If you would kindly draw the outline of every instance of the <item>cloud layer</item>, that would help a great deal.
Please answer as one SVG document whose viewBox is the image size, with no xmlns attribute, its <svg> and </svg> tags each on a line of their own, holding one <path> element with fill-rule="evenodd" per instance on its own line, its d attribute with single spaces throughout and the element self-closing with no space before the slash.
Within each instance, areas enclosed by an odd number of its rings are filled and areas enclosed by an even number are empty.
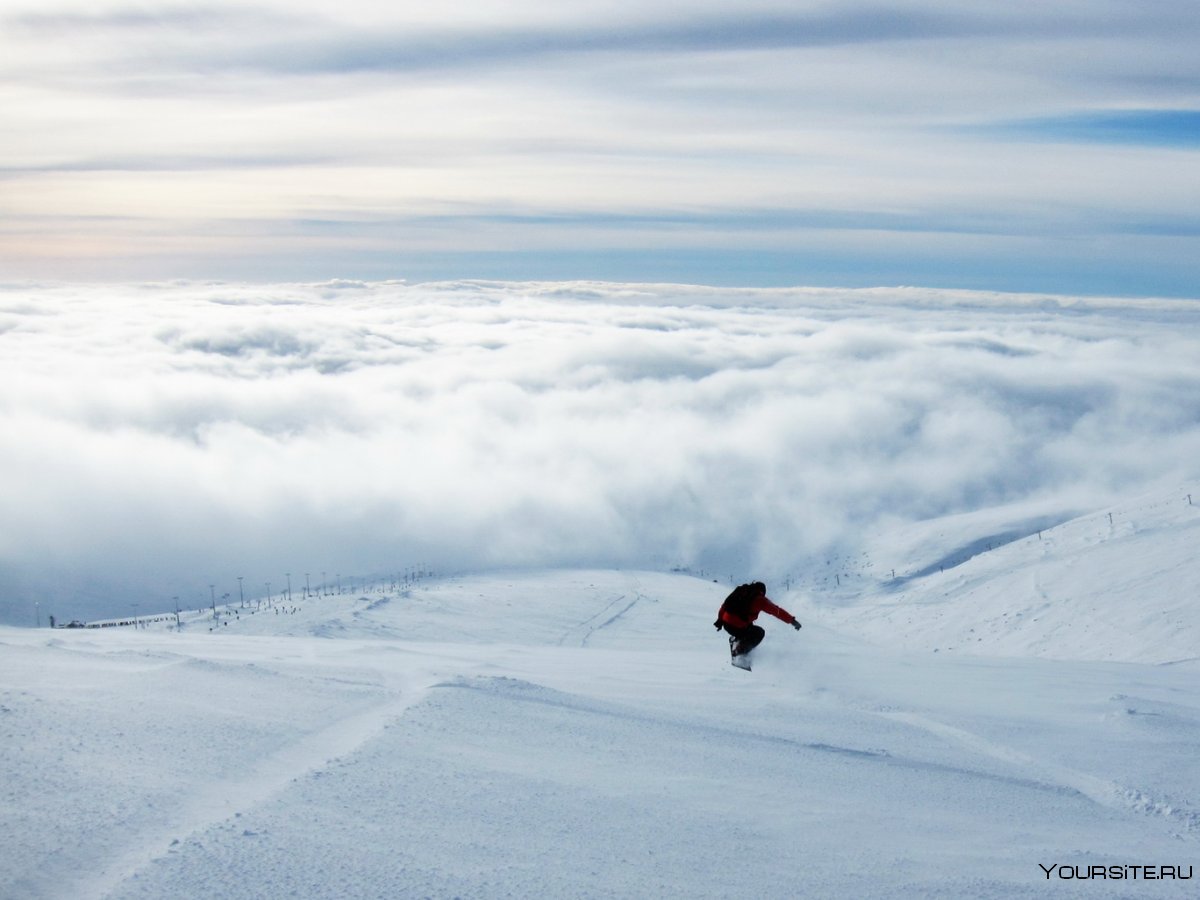
<svg viewBox="0 0 1200 900">
<path fill-rule="evenodd" d="M 1195 131 L 1200 20 L 1190 0 L 1137 5 L 1099 0 L 1053 4 L 890 0 L 872 5 L 766 1 L 736 4 L 469 2 L 424 10 L 351 0 L 331 14 L 327 3 L 127 4 L 18 0 L 0 13 L 0 264 L 11 276 L 132 279 L 185 277 L 265 280 L 464 277 L 663 279 L 729 284 L 917 284 L 1130 295 L 1192 295 L 1199 280 L 1200 181 Z"/>
<path fill-rule="evenodd" d="M 115 287 L 7 287 L 0 295 L 0 579 L 7 621 L 30 620 L 35 599 L 68 615 L 126 614 L 130 601 L 163 609 L 176 594 L 194 606 L 234 589 L 239 574 L 255 594 L 285 576 L 386 573 L 423 563 L 447 570 L 517 565 L 688 566 L 726 575 L 778 574 L 857 546 L 871 529 L 958 512 L 1019 503 L 1044 515 L 1101 504 L 1116 494 L 1165 479 L 1195 478 L 1200 452 L 1200 355 L 1192 304 L 923 291 L 734 290 L 588 283 L 342 283 L 315 285 L 186 284 Z"/>
</svg>

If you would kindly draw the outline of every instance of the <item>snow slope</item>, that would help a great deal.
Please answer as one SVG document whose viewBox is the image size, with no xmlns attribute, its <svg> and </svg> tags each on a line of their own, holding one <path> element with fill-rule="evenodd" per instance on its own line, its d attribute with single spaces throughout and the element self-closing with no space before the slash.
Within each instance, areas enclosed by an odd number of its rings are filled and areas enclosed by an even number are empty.
<svg viewBox="0 0 1200 900">
<path fill-rule="evenodd" d="M 936 520 L 921 527 L 881 536 L 856 566 L 843 563 L 845 590 L 813 592 L 810 611 L 832 625 L 881 642 L 920 649 L 1068 659 L 1102 659 L 1166 664 L 1200 657 L 1200 486 L 1179 486 L 1152 492 L 1106 508 L 1082 514 L 1037 511 L 1017 506 Z"/>
<path fill-rule="evenodd" d="M 404 591 L 327 597 L 184 617 L 184 628 L 73 630 L 0 629 L 0 895 L 7 898 L 848 897 L 1196 896 L 1196 881 L 1142 876 L 1192 871 L 1200 861 L 1200 664 L 1044 658 L 1038 640 L 1011 626 L 1013 656 L 931 653 L 909 639 L 883 642 L 902 602 L 947 620 L 946 596 L 996 598 L 996 579 L 1022 577 L 1026 561 L 1051 586 L 1095 516 L 1063 524 L 1047 546 L 1015 542 L 988 555 L 991 577 L 963 563 L 949 588 L 918 580 L 875 597 L 776 596 L 806 621 L 798 634 L 772 619 L 750 675 L 729 666 L 725 640 L 710 624 L 728 586 L 679 574 L 610 571 L 509 573 L 434 579 Z M 1090 589 L 1102 603 L 1118 602 L 1107 572 L 1080 556 L 1074 603 Z M 1129 551 L 1167 558 L 1150 512 L 1123 539 L 1143 541 Z M 1059 866 L 1103 866 L 1122 880 L 1063 880 Z M 1011 649 L 999 635 L 987 647 Z"/>
</svg>

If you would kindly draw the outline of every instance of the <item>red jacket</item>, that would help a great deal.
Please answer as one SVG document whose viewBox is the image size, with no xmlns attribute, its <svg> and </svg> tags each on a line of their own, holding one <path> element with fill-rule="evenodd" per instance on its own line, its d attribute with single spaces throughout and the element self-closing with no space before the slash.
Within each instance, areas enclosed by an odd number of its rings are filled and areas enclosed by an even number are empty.
<svg viewBox="0 0 1200 900">
<path fill-rule="evenodd" d="M 729 610 L 722 608 L 719 614 L 719 620 L 736 629 L 742 629 L 748 627 L 758 616 L 762 612 L 766 612 L 788 624 L 793 624 L 796 620 L 790 613 L 773 603 L 770 599 L 763 595 L 751 600 L 749 620 L 745 620 Z"/>
</svg>

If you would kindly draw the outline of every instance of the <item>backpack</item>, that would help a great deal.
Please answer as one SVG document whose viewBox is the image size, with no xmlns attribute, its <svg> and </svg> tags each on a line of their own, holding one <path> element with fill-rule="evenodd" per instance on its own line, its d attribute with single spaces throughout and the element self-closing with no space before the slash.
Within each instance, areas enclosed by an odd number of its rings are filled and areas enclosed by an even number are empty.
<svg viewBox="0 0 1200 900">
<path fill-rule="evenodd" d="M 757 595 L 753 584 L 742 584 L 735 588 L 728 596 L 723 603 L 721 609 L 731 613 L 744 621 L 750 621 L 752 614 L 752 604 Z"/>
</svg>

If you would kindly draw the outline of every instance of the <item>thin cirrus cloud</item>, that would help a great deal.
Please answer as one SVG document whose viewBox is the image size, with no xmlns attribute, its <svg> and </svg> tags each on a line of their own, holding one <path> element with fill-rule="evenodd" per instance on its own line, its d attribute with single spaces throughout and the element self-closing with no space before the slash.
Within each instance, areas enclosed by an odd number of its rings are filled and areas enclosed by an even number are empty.
<svg viewBox="0 0 1200 900">
<path fill-rule="evenodd" d="M 1049 520 L 1143 487 L 1194 478 L 1200 453 L 1200 372 L 1191 304 L 895 290 L 752 290 L 582 283 L 464 284 L 9 286 L 0 295 L 0 468 L 3 480 L 0 562 L 6 621 L 27 622 L 34 602 L 63 618 L 122 614 L 181 596 L 188 606 L 235 588 L 237 575 L 256 593 L 303 571 L 360 576 L 426 563 L 442 570 L 521 566 L 687 566 L 719 574 L 776 577 L 824 564 L 825 554 L 858 551 L 875 530 L 947 514 L 998 509 Z"/>
<path fill-rule="evenodd" d="M 752 51 L 856 44 L 965 35 L 990 30 L 963 15 L 940 13 L 903 13 L 886 10 L 851 10 L 802 15 L 792 14 L 757 15 L 752 12 L 688 21 L 650 21 L 631 26 L 589 21 L 570 27 L 528 29 L 496 27 L 481 31 L 397 32 L 390 34 L 351 33 L 316 39 L 297 45 L 262 45 L 236 57 L 217 57 L 217 63 L 288 72 L 402 71 L 484 67 L 545 61 L 557 57 L 570 58 L 585 54 L 614 54 L 620 56 Z"/>
<path fill-rule="evenodd" d="M 679 7 L 654 4 L 471 3 L 417 10 L 353 1 L 331 13 L 325 4 L 95 6 L 59 0 L 5 9 L 0 71 L 7 84 L 0 148 L 0 263 L 11 277 L 150 278 L 551 277 L 765 284 L 910 284 L 1190 297 L 1199 276 L 1191 223 L 1200 198 L 1194 143 L 1197 17 L 1188 3 L 952 4 L 927 0 L 860 5 L 708 2 Z"/>
</svg>

